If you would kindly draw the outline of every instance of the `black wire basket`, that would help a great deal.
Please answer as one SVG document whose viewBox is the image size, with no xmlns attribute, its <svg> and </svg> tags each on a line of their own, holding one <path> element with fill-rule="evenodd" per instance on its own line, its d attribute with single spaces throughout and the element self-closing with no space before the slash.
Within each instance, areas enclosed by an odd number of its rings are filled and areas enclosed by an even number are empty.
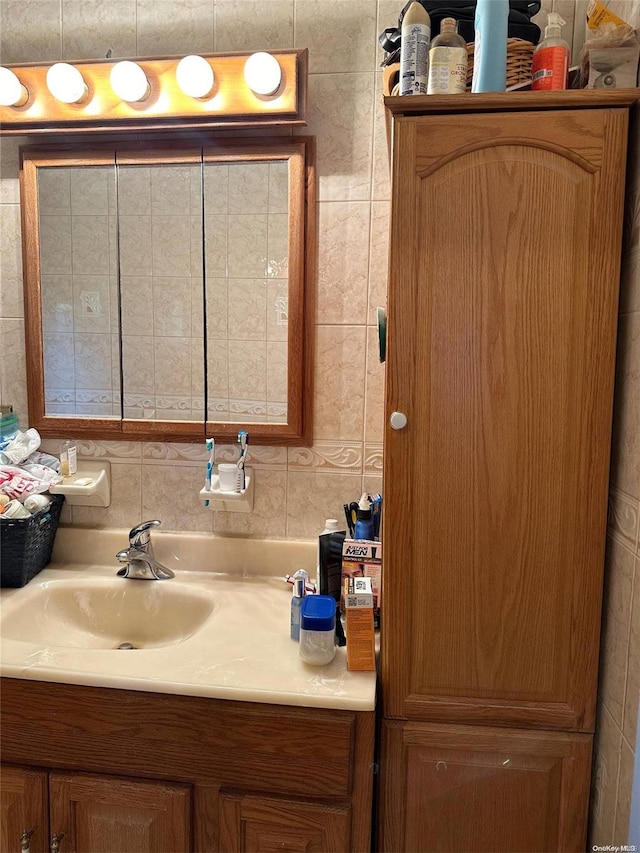
<svg viewBox="0 0 640 853">
<path fill-rule="evenodd" d="M 64 500 L 64 495 L 49 495 L 51 504 L 28 518 L 5 518 L 0 515 L 0 587 L 23 587 L 50 562 L 56 533 Z"/>
</svg>

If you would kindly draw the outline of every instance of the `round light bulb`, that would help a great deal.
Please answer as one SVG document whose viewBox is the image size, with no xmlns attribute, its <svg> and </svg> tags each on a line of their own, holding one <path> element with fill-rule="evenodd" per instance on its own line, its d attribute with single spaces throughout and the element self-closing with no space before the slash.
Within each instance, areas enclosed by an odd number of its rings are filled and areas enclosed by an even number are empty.
<svg viewBox="0 0 640 853">
<path fill-rule="evenodd" d="M 144 100 L 148 96 L 150 89 L 149 82 L 143 70 L 137 63 L 127 60 L 116 63 L 110 72 L 110 83 L 113 90 L 122 100 L 129 102 L 136 102 Z"/>
<path fill-rule="evenodd" d="M 73 66 L 67 63 L 56 63 L 49 68 L 46 75 L 46 80 L 47 86 L 52 95 L 59 101 L 70 104 L 75 103 L 83 99 L 87 92 L 87 87 L 80 71 Z"/>
<path fill-rule="evenodd" d="M 24 105 L 28 99 L 29 95 L 28 90 L 21 84 L 19 79 L 15 73 L 8 68 L 4 67 L 0 67 L 0 105 L 8 107 Z"/>
<path fill-rule="evenodd" d="M 204 57 L 196 55 L 189 55 L 181 59 L 176 68 L 176 77 L 178 85 L 185 94 L 195 98 L 205 98 L 212 92 L 214 81 L 214 72 L 209 63 Z"/>
<path fill-rule="evenodd" d="M 265 52 L 253 53 L 247 60 L 244 69 L 245 80 L 254 93 L 263 96 L 269 96 L 274 95 L 281 83 L 282 73 L 280 66 L 276 58 L 270 54 Z"/>
</svg>

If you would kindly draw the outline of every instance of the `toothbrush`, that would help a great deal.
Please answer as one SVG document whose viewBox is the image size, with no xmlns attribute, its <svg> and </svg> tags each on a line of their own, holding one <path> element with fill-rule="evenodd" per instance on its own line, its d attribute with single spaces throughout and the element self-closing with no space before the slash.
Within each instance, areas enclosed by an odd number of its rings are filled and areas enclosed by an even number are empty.
<svg viewBox="0 0 640 853">
<path fill-rule="evenodd" d="M 211 490 L 213 469 L 214 463 L 215 440 L 212 438 L 206 440 L 206 448 L 209 452 L 209 459 L 207 464 L 205 484 L 205 489 L 209 491 Z M 204 503 L 205 507 L 209 506 L 210 502 L 207 498 Z"/>
<path fill-rule="evenodd" d="M 244 490 L 246 485 L 245 474 L 245 459 L 247 451 L 247 445 L 249 441 L 249 434 L 244 430 L 240 430 L 238 433 L 238 441 L 240 444 L 240 456 L 237 464 L 238 470 L 236 486 L 236 493 L 240 493 Z"/>
</svg>

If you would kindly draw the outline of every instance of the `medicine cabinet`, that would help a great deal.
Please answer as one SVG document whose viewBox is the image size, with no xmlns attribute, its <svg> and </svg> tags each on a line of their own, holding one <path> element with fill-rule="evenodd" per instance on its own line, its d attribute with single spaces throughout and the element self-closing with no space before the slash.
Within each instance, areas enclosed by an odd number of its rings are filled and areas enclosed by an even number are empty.
<svg viewBox="0 0 640 853">
<path fill-rule="evenodd" d="M 314 143 L 310 137 L 211 139 L 206 145 L 173 140 L 171 145 L 138 142 L 81 149 L 58 146 L 21 149 L 21 188 L 29 421 L 45 438 L 71 434 L 79 438 L 199 441 L 206 435 L 223 440 L 235 438 L 239 425 L 248 426 L 255 444 L 302 445 L 311 443 L 313 280 L 315 269 Z"/>
</svg>

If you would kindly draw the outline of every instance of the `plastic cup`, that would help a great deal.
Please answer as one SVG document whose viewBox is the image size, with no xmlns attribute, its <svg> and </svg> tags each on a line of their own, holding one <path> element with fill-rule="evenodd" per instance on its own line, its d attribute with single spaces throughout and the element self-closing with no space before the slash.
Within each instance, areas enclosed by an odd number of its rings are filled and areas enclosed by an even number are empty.
<svg viewBox="0 0 640 853">
<path fill-rule="evenodd" d="M 238 469 L 236 464 L 230 463 L 219 463 L 218 466 L 219 482 L 221 491 L 230 492 L 235 492 L 238 478 Z"/>
</svg>

